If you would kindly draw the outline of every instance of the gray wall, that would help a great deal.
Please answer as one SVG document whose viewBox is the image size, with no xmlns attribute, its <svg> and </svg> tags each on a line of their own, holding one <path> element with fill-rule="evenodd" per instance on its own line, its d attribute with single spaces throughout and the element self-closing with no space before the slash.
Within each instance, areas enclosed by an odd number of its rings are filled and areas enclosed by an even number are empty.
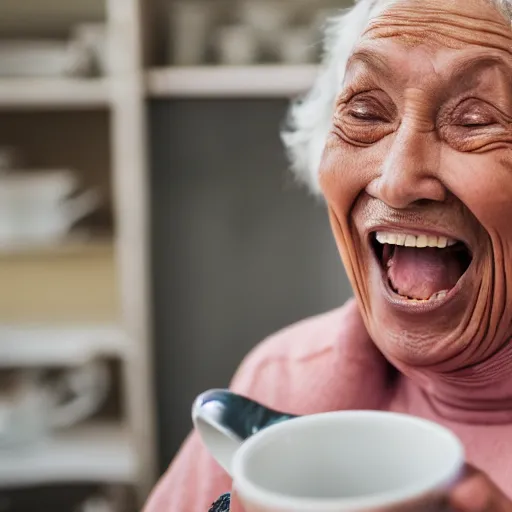
<svg viewBox="0 0 512 512">
<path fill-rule="evenodd" d="M 268 100 L 191 101 L 154 101 L 150 109 L 152 175 L 153 253 L 156 345 L 155 352 L 159 415 L 161 468 L 165 468 L 190 428 L 190 405 L 196 394 L 208 388 L 226 386 L 242 357 L 265 336 L 299 319 L 336 307 L 351 294 L 331 235 L 324 206 L 294 184 L 288 172 L 278 133 L 287 105 L 286 101 Z"/>
</svg>

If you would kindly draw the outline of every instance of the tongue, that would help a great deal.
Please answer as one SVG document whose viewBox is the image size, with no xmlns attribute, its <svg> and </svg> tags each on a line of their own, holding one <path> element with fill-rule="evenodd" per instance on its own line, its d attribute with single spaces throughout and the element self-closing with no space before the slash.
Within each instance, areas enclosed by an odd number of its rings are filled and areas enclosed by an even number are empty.
<svg viewBox="0 0 512 512">
<path fill-rule="evenodd" d="M 420 300 L 427 300 L 438 292 L 453 289 L 463 272 L 462 266 L 452 249 L 422 248 L 410 248 L 396 245 L 393 255 L 388 262 L 388 277 L 393 287 L 400 295 Z"/>
</svg>

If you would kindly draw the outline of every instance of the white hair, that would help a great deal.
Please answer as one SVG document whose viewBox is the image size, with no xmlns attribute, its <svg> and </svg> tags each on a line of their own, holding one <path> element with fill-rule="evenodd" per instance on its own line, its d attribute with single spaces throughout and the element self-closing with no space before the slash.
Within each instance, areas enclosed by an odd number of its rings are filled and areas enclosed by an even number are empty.
<svg viewBox="0 0 512 512">
<path fill-rule="evenodd" d="M 321 159 L 333 114 L 335 100 L 343 80 L 348 59 L 370 20 L 376 16 L 385 8 L 398 0 L 356 0 L 355 5 L 327 22 L 324 41 L 324 55 L 318 76 L 310 92 L 303 98 L 292 104 L 282 136 L 291 164 L 292 169 L 298 181 L 307 185 L 314 194 L 320 193 L 318 174 Z M 508 21 L 512 21 L 512 0 L 488 0 L 505 16 Z"/>
</svg>

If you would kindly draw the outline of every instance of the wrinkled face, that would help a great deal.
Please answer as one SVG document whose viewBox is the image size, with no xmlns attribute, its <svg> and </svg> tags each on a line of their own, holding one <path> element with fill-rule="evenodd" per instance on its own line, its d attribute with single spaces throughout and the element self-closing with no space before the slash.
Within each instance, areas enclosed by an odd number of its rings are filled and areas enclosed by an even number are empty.
<svg viewBox="0 0 512 512">
<path fill-rule="evenodd" d="M 360 305 L 369 333 L 382 351 L 394 362 L 450 370 L 483 361 L 500 349 L 512 334 L 512 32 L 506 20 L 485 0 L 404 0 L 394 4 L 371 21 L 351 57 L 337 101 L 331 129 L 321 165 L 320 179 L 337 243 Z"/>
</svg>

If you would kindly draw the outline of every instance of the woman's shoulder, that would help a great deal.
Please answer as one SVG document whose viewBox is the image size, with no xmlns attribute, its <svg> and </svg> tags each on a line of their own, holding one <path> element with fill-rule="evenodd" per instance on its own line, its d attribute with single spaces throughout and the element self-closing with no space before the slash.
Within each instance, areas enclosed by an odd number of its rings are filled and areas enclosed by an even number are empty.
<svg viewBox="0 0 512 512">
<path fill-rule="evenodd" d="M 350 299 L 343 306 L 328 312 L 305 319 L 291 325 L 270 336 L 261 343 L 249 354 L 249 358 L 263 362 L 274 362 L 286 360 L 291 361 L 300 361 L 320 356 L 326 351 L 333 349 L 339 341 L 346 327 L 346 323 L 358 310 L 354 299 Z"/>
<path fill-rule="evenodd" d="M 232 389 L 272 407 L 296 414 L 306 414 L 364 405 L 359 399 L 373 393 L 364 391 L 379 383 L 376 379 L 385 378 L 386 363 L 369 338 L 355 302 L 352 298 L 343 307 L 299 322 L 278 332 L 262 342 L 244 359 L 233 380 Z M 374 374 L 368 379 L 368 372 Z"/>
</svg>

